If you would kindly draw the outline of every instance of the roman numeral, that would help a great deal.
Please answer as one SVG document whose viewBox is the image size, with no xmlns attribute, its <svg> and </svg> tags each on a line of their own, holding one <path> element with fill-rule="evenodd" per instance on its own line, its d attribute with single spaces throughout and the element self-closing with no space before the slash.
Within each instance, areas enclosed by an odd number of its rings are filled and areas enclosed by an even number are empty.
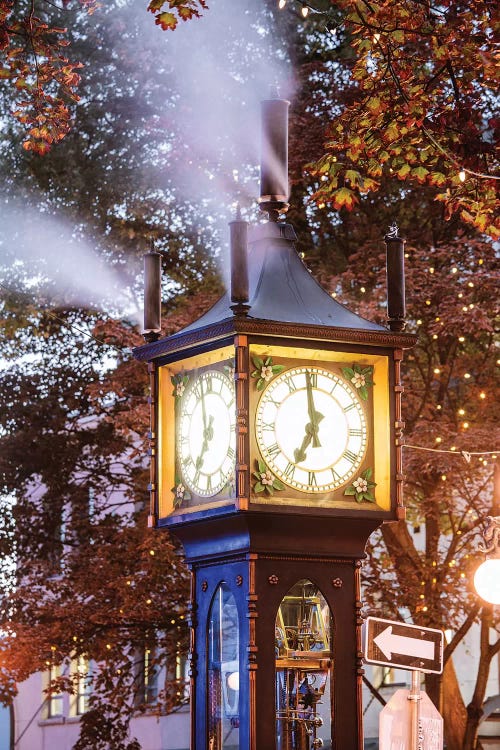
<svg viewBox="0 0 500 750">
<path fill-rule="evenodd" d="M 354 428 L 350 428 L 349 431 L 349 435 L 353 437 L 360 437 L 363 435 L 363 431 L 360 429 Z"/>
<path fill-rule="evenodd" d="M 276 443 L 267 448 L 267 452 L 270 456 L 274 458 L 275 457 L 281 452 L 280 446 Z"/>
<path fill-rule="evenodd" d="M 273 431 L 274 429 L 274 425 L 271 423 L 264 422 L 261 427 L 262 431 Z"/>
<path fill-rule="evenodd" d="M 316 473 L 312 471 L 308 471 L 308 483 L 309 485 L 314 487 L 315 485 L 317 488 L 317 482 Z"/>
<path fill-rule="evenodd" d="M 335 483 L 341 481 L 341 477 L 336 470 L 333 467 L 331 468 L 332 478 Z"/>
<path fill-rule="evenodd" d="M 235 457 L 235 450 L 230 446 L 229 446 L 227 451 L 227 455 L 229 459 L 233 460 Z"/>
<path fill-rule="evenodd" d="M 356 405 L 354 403 L 350 403 L 350 404 L 342 409 L 344 410 L 342 411 L 347 412 L 355 408 Z"/>
<path fill-rule="evenodd" d="M 316 372 L 309 372 L 308 370 L 309 381 L 312 387 L 317 388 L 318 382 L 318 376 Z"/>
<path fill-rule="evenodd" d="M 208 474 L 210 475 L 207 475 L 207 491 L 211 491 L 212 489 L 212 475 Z"/>
<path fill-rule="evenodd" d="M 205 377 L 206 389 L 206 393 L 209 393 L 213 391 L 213 381 L 211 376 L 207 376 Z"/>
<path fill-rule="evenodd" d="M 358 456 L 354 453 L 348 449 L 344 451 L 343 456 L 347 460 L 351 463 L 355 463 L 357 460 Z"/>
<path fill-rule="evenodd" d="M 287 378 L 286 383 L 291 394 L 297 390 L 297 387 L 292 377 L 288 379 Z"/>
<path fill-rule="evenodd" d="M 294 473 L 296 468 L 295 464 L 289 462 L 286 467 L 284 472 L 284 476 L 288 478 L 293 478 Z"/>
</svg>

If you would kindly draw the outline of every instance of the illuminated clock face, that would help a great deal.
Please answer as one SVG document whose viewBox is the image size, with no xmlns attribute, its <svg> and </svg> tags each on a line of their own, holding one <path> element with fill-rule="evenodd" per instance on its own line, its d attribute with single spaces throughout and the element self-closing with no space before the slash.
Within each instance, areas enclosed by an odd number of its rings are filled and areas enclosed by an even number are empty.
<svg viewBox="0 0 500 750">
<path fill-rule="evenodd" d="M 235 449 L 235 419 L 234 384 L 225 374 L 216 370 L 209 370 L 191 379 L 188 383 L 181 399 L 177 436 L 178 455 L 182 480 L 188 488 L 198 496 L 211 497 L 220 492 L 227 483 L 234 469 Z"/>
<path fill-rule="evenodd" d="M 270 470 L 287 485 L 301 491 L 311 493 L 325 493 L 334 490 L 348 483 L 358 471 L 365 456 L 367 445 L 367 421 L 363 407 L 354 389 L 340 376 L 323 368 L 300 366 L 286 370 L 274 378 L 264 390 L 257 406 L 256 419 L 256 436 L 259 449 Z"/>
</svg>

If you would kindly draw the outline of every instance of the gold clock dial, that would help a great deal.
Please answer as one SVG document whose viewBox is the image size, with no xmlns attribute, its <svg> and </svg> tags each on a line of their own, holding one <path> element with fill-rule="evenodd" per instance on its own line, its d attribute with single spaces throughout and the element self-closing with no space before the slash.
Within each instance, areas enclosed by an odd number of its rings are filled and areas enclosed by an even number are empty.
<svg viewBox="0 0 500 750">
<path fill-rule="evenodd" d="M 355 391 L 348 382 L 334 372 L 314 366 L 302 366 L 289 368 L 275 377 L 264 390 L 258 404 L 256 414 L 256 440 L 262 456 L 272 472 L 287 485 L 301 491 L 311 493 L 326 493 L 345 485 L 358 471 L 365 457 L 368 438 L 367 421 L 364 409 Z"/>
<path fill-rule="evenodd" d="M 219 493 L 227 483 L 234 469 L 235 451 L 235 423 L 234 384 L 225 374 L 217 370 L 208 370 L 189 380 L 181 399 L 177 433 L 178 456 L 182 480 L 194 494 L 204 497 L 211 497 Z"/>
</svg>

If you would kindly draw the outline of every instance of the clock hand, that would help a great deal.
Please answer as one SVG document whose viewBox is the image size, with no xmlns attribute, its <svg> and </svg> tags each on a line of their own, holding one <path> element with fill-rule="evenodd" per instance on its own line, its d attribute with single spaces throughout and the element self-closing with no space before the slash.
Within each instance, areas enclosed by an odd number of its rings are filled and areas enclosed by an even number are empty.
<svg viewBox="0 0 500 750">
<path fill-rule="evenodd" d="M 315 422 L 310 422 L 306 424 L 305 429 L 306 434 L 303 439 L 301 446 L 294 451 L 295 463 L 302 463 L 307 457 L 306 450 L 312 441 L 313 447 L 322 447 L 317 436 L 320 421 L 325 417 L 318 412 L 314 412 L 315 418 Z"/>
<path fill-rule="evenodd" d="M 198 469 L 202 468 L 204 456 L 207 451 L 209 447 L 209 442 L 213 439 L 214 435 L 213 424 L 214 418 L 211 414 L 208 419 L 208 424 L 206 421 L 206 414 L 205 416 L 203 434 L 203 442 L 201 448 L 200 453 L 195 463 L 196 468 Z"/>
<path fill-rule="evenodd" d="M 310 429 L 312 432 L 312 441 L 313 447 L 321 447 L 318 435 L 319 423 L 325 417 L 321 413 L 315 410 L 313 396 L 313 390 L 310 373 L 307 370 L 305 374 L 306 382 L 307 400 L 308 410 L 308 414 L 311 421 L 306 426 L 306 433 Z"/>
</svg>

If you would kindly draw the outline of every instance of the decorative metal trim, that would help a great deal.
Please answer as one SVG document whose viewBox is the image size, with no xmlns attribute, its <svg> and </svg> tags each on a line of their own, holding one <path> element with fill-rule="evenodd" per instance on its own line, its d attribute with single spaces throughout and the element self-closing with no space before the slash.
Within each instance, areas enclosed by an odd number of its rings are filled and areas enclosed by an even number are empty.
<svg viewBox="0 0 500 750">
<path fill-rule="evenodd" d="M 134 348 L 133 353 L 137 360 L 145 361 L 176 352 L 180 352 L 202 342 L 215 342 L 232 334 L 259 334 L 284 338 L 295 338 L 314 339 L 324 341 L 370 344 L 376 346 L 407 349 L 413 347 L 417 341 L 417 335 L 409 333 L 401 333 L 379 330 L 340 328 L 325 326 L 315 326 L 277 321 L 272 321 L 250 317 L 238 318 L 231 317 L 222 321 L 187 332 L 160 339 L 155 342 Z"/>
<path fill-rule="evenodd" d="M 271 574 L 268 578 L 268 580 L 269 584 L 273 585 L 277 585 L 279 581 L 279 577 L 275 574 Z"/>
</svg>

